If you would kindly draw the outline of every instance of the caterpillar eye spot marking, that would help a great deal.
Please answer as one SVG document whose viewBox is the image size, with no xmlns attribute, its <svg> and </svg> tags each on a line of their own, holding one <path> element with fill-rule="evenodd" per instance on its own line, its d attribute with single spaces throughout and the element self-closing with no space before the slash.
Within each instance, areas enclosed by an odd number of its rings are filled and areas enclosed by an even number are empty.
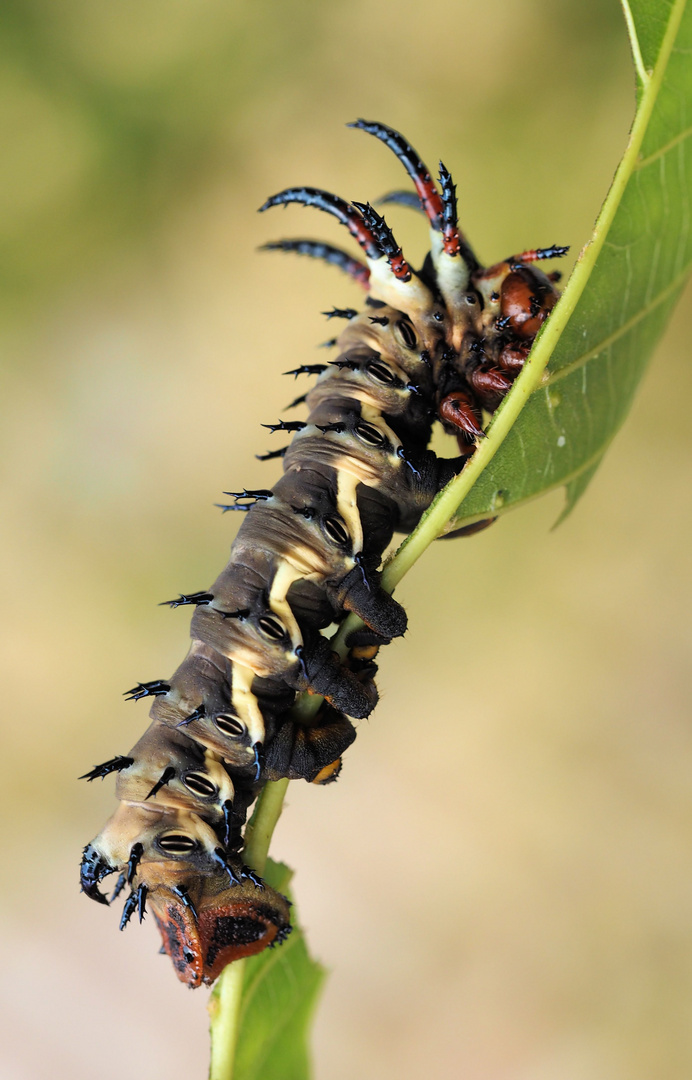
<svg viewBox="0 0 692 1080">
<path fill-rule="evenodd" d="M 324 786 L 339 776 L 344 752 L 357 736 L 352 720 L 368 717 L 377 703 L 374 658 L 380 648 L 406 632 L 406 612 L 381 585 L 381 561 L 395 531 L 410 532 L 440 490 L 464 468 L 483 436 L 483 412 L 494 413 L 523 367 L 537 333 L 557 302 L 556 273 L 544 274 L 537 264 L 566 254 L 566 247 L 533 248 L 484 268 L 459 226 L 456 188 L 450 171 L 440 162 L 438 183 L 402 134 L 380 123 L 359 119 L 353 126 L 383 143 L 402 164 L 415 191 L 393 191 L 383 202 L 413 207 L 425 216 L 434 238 L 420 273 L 410 264 L 383 216 L 368 202 L 353 203 L 317 187 L 288 187 L 264 202 L 262 210 L 293 204 L 331 214 L 363 250 L 361 259 L 320 240 L 286 239 L 264 245 L 266 250 L 291 252 L 335 265 L 366 291 L 362 308 L 336 306 L 323 314 L 346 325 L 320 347 L 338 349 L 332 363 L 299 363 L 284 374 L 317 378 L 288 408 L 305 404 L 308 419 L 262 425 L 267 431 L 289 433 L 291 443 L 255 457 L 281 463 L 282 475 L 272 487 L 225 492 L 233 501 L 218 508 L 243 514 L 227 564 L 209 590 L 183 594 L 162 604 L 191 609 L 190 650 L 170 679 L 138 683 L 124 695 L 130 701 L 149 697 L 151 725 L 131 752 L 98 764 L 81 778 L 91 781 L 115 773 L 119 806 L 100 834 L 82 850 L 79 885 L 91 901 L 109 905 L 100 883 L 111 874 L 119 875 L 110 902 L 129 886 L 119 927 L 150 908 L 178 978 L 191 988 L 215 981 L 225 964 L 280 944 L 290 934 L 290 904 L 244 863 L 243 834 L 248 810 L 266 782 L 293 778 Z M 352 613 L 362 622 L 345 640 L 350 652 L 343 662 L 321 631 Z M 458 441 L 459 456 L 443 460 L 428 448 L 436 421 Z M 299 692 L 320 696 L 323 704 L 309 723 L 291 711 Z M 468 535 L 492 522 L 486 519 L 456 533 Z"/>
<path fill-rule="evenodd" d="M 383 385 L 393 385 L 399 381 L 396 376 L 385 364 L 375 361 L 368 364 L 366 368 L 368 375 L 375 381 Z"/>
<path fill-rule="evenodd" d="M 181 779 L 186 788 L 201 798 L 208 799 L 216 797 L 218 793 L 218 787 L 202 774 L 194 772 L 189 772 L 182 775 Z"/>
<path fill-rule="evenodd" d="M 374 425 L 364 421 L 358 421 L 354 427 L 354 433 L 364 444 L 374 447 L 383 447 L 387 442 L 386 436 Z"/>
<path fill-rule="evenodd" d="M 214 723 L 219 730 L 230 737 L 243 737 L 246 733 L 246 727 L 238 718 L 227 714 L 218 714 L 214 719 Z"/>
<path fill-rule="evenodd" d="M 258 627 L 267 637 L 275 641 L 281 641 L 285 639 L 286 635 L 286 631 L 278 619 L 270 616 L 261 616 L 258 620 Z"/>
<path fill-rule="evenodd" d="M 324 519 L 323 526 L 323 530 L 333 544 L 339 546 L 345 546 L 350 544 L 351 539 L 345 526 L 339 519 L 333 517 Z"/>
<path fill-rule="evenodd" d="M 157 843 L 159 848 L 165 854 L 172 857 L 178 857 L 189 854 L 197 848 L 197 841 L 192 837 L 182 833 L 172 832 L 159 837 Z"/>
<path fill-rule="evenodd" d="M 410 323 L 407 320 L 401 319 L 397 321 L 396 326 L 402 339 L 404 344 L 407 348 L 412 350 L 416 348 L 417 344 L 417 337 L 414 329 Z"/>
</svg>

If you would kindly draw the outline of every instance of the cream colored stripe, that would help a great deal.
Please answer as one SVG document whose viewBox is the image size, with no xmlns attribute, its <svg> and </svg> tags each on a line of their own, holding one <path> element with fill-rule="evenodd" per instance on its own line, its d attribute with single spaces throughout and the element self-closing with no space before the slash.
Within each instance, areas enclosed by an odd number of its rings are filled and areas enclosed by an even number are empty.
<svg viewBox="0 0 692 1080">
<path fill-rule="evenodd" d="M 296 581 L 302 579 L 307 576 L 286 560 L 282 560 L 277 570 L 273 580 L 269 597 L 269 605 L 271 609 L 283 622 L 287 628 L 294 648 L 302 644 L 302 636 L 296 620 L 286 598 L 291 585 Z"/>
<path fill-rule="evenodd" d="M 254 670 L 234 661 L 233 666 L 232 691 L 232 704 L 239 717 L 246 724 L 252 743 L 265 742 L 265 731 L 264 720 L 257 699 L 250 689 L 255 676 Z"/>
<path fill-rule="evenodd" d="M 340 515 L 346 524 L 352 540 L 354 554 L 363 550 L 363 535 L 361 519 L 357 507 L 357 489 L 359 485 L 359 481 L 357 477 L 339 467 L 337 471 L 337 508 Z"/>
</svg>

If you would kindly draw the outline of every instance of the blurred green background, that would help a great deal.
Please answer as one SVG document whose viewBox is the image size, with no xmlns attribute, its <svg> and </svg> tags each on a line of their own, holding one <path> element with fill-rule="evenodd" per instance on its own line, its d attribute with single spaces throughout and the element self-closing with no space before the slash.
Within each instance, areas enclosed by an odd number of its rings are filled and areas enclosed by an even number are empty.
<svg viewBox="0 0 692 1080">
<path fill-rule="evenodd" d="M 624 27 L 616 0 L 369 1 L 5 0 L 0 11 L 2 170 L 0 201 L 3 381 L 3 691 L 6 739 L 1 790 L 4 831 L 2 1069 L 7 1078 L 204 1078 L 207 1069 L 206 990 L 189 995 L 160 956 L 151 921 L 118 934 L 118 916 L 80 898 L 76 881 L 79 852 L 113 809 L 112 781 L 85 786 L 74 779 L 94 763 L 128 750 L 146 725 L 146 706 L 121 703 L 125 687 L 172 673 L 186 650 L 187 616 L 155 606 L 170 595 L 207 587 L 223 564 L 236 521 L 212 509 L 222 489 L 270 484 L 277 469 L 252 457 L 272 445 L 261 429 L 297 391 L 279 372 L 319 358 L 314 345 L 328 336 L 320 310 L 358 300 L 352 286 L 329 268 L 254 251 L 265 240 L 302 234 L 344 241 L 335 222 L 294 209 L 256 217 L 256 206 L 283 186 L 302 182 L 371 200 L 405 179 L 392 155 L 344 123 L 361 115 L 402 129 L 432 167 L 442 156 L 459 186 L 462 222 L 481 256 L 491 262 L 525 246 L 585 242 L 622 150 L 633 110 L 633 82 Z M 474 538 L 435 546 L 399 589 L 411 617 L 408 637 L 382 656 L 379 709 L 361 728 L 339 784 L 324 790 L 293 784 L 273 849 L 296 868 L 296 891 L 314 952 L 333 970 L 316 1025 L 318 1079 L 436 1077 L 478 1080 L 676 1080 L 692 1074 L 690 868 L 692 739 L 689 721 L 689 452 L 689 293 L 655 359 L 632 415 L 575 514 L 553 533 L 562 494 L 553 494 Z M 415 215 L 393 209 L 389 218 L 416 261 L 426 240 Z"/>
</svg>

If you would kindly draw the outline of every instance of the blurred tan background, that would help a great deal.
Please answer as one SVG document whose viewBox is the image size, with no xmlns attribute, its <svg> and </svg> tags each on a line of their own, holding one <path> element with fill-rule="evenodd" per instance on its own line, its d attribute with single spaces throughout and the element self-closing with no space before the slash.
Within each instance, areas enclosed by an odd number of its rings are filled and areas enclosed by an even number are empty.
<svg viewBox="0 0 692 1080">
<path fill-rule="evenodd" d="M 404 174 L 387 150 L 343 124 L 362 115 L 401 128 L 433 167 L 441 155 L 459 186 L 462 221 L 481 255 L 491 261 L 531 245 L 584 244 L 625 142 L 634 102 L 625 30 L 615 0 L 427 0 L 223 2 L 219 0 L 5 0 L 2 9 L 2 351 L 6 359 L 2 399 L 3 689 L 6 740 L 0 793 L 4 836 L 2 1074 L 10 1080 L 207 1076 L 206 991 L 189 994 L 159 955 L 152 922 L 117 933 L 118 916 L 79 897 L 78 854 L 113 809 L 112 783 L 77 784 L 79 773 L 134 744 L 146 723 L 146 706 L 121 703 L 133 682 L 170 675 L 186 650 L 187 614 L 155 606 L 170 595 L 206 587 L 223 564 L 236 521 L 211 506 L 225 488 L 271 484 L 277 469 L 252 457 L 274 445 L 258 424 L 273 421 L 298 389 L 279 372 L 320 358 L 314 347 L 330 333 L 319 310 L 358 298 L 333 269 L 254 251 L 269 238 L 305 235 L 345 241 L 336 224 L 316 212 L 254 213 L 266 195 L 300 181 L 366 200 L 402 184 Z M 675 1080 L 692 1075 L 692 905 L 689 682 L 690 376 L 689 293 L 657 355 L 630 419 L 575 514 L 554 533 L 560 493 L 509 516 L 483 535 L 434 547 L 401 587 L 412 630 L 382 658 L 380 708 L 361 730 L 338 785 L 322 790 L 294 784 L 272 851 L 296 867 L 296 893 L 315 954 L 333 969 L 315 1028 L 318 1079 L 435 1077 L 492 1080 Z M 423 252 L 424 230 L 407 210 L 389 216 L 416 260 Z"/>
</svg>

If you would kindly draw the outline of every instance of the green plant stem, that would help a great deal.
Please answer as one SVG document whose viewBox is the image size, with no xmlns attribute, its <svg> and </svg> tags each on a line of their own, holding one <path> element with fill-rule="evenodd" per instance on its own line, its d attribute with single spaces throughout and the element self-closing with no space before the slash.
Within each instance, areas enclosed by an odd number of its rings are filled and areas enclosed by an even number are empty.
<svg viewBox="0 0 692 1080">
<path fill-rule="evenodd" d="M 266 783 L 259 798 L 255 811 L 247 827 L 243 855 L 244 861 L 261 875 L 264 871 L 273 832 L 283 809 L 283 802 L 289 782 L 288 778 Z"/>
<path fill-rule="evenodd" d="M 211 1050 L 209 1080 L 232 1080 L 235 1060 L 235 1054 L 240 1028 L 240 1017 L 245 967 L 246 961 L 241 959 L 226 966 L 218 981 L 208 1004 L 210 1020 Z"/>
<path fill-rule="evenodd" d="M 246 961 L 241 959 L 227 965 L 220 976 L 209 1002 L 211 1053 L 209 1080 L 233 1080 L 235 1054 L 240 1028 L 242 998 Z M 273 782 L 268 782 L 263 789 L 251 820 L 247 827 L 243 856 L 245 862 L 260 874 L 264 872 L 272 835 L 282 811 L 285 794 L 289 783 L 288 778 Z"/>
</svg>

